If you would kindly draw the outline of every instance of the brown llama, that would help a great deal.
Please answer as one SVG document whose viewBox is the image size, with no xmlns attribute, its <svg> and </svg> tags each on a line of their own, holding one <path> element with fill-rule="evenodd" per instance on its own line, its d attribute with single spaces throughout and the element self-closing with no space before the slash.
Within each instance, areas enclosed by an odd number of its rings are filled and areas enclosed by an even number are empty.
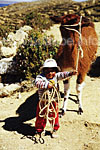
<svg viewBox="0 0 100 150">
<path fill-rule="evenodd" d="M 75 14 L 68 14 L 70 15 L 65 15 L 60 17 L 54 16 L 50 18 L 57 23 L 61 23 L 60 29 L 62 38 L 62 41 L 57 54 L 56 59 L 56 60 L 62 71 L 66 71 L 69 67 L 70 68 L 78 71 L 77 76 L 76 86 L 77 96 L 77 101 L 79 105 L 78 109 L 78 113 L 80 114 L 83 112 L 82 107 L 81 96 L 82 98 L 82 91 L 84 83 L 85 77 L 89 69 L 91 64 L 95 57 L 96 51 L 97 53 L 98 41 L 97 34 L 96 34 L 93 22 L 92 22 L 88 19 L 85 17 L 79 16 Z M 69 79 L 68 79 L 64 81 L 64 101 L 62 109 L 62 114 L 64 115 L 66 110 L 68 98 L 70 93 L 69 83 Z"/>
</svg>

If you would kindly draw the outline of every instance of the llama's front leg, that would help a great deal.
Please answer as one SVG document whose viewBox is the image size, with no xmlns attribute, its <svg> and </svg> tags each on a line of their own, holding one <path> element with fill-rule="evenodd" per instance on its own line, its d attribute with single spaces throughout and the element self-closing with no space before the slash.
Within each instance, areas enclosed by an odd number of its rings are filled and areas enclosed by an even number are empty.
<svg viewBox="0 0 100 150">
<path fill-rule="evenodd" d="M 79 111 L 78 111 L 81 116 L 81 113 L 83 113 L 82 106 L 82 91 L 85 84 L 83 81 L 81 84 L 77 84 L 76 87 L 76 89 L 78 97 L 79 107 Z"/>
<path fill-rule="evenodd" d="M 68 100 L 69 95 L 70 93 L 69 80 L 65 80 L 64 83 L 64 100 L 62 110 L 62 115 L 64 115 L 66 111 Z"/>
</svg>

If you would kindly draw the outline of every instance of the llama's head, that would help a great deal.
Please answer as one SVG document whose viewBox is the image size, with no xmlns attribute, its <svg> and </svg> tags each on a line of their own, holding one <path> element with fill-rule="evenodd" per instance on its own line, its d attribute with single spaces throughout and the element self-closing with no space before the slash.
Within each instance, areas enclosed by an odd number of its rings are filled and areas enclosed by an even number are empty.
<svg viewBox="0 0 100 150">
<path fill-rule="evenodd" d="M 51 19 L 52 20 L 56 23 L 61 23 L 61 25 L 72 25 L 76 24 L 80 22 L 80 17 L 82 16 L 79 16 L 75 14 L 68 14 L 70 15 L 65 15 L 60 17 L 58 16 L 52 16 L 50 17 Z M 87 25 L 91 23 L 89 19 L 85 17 L 82 17 L 82 19 L 81 24 L 83 25 Z"/>
<path fill-rule="evenodd" d="M 90 22 L 90 20 L 88 18 L 76 15 L 77 14 L 68 14 L 70 15 L 65 15 L 60 17 L 56 16 L 49 17 L 53 20 L 53 21 L 57 23 L 61 23 L 60 29 L 63 40 L 63 43 L 69 46 L 71 50 L 72 48 L 74 43 L 78 43 L 80 33 L 78 32 L 80 32 L 79 29 L 81 25 L 81 29 L 85 26 L 90 26 L 94 27 L 94 24 Z M 73 30 L 70 30 L 71 29 Z"/>
</svg>

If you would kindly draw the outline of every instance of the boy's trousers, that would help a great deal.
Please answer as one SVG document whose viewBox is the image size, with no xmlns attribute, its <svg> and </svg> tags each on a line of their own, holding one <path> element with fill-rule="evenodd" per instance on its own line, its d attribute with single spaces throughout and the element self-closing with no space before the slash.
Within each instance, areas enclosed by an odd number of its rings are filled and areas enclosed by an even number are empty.
<svg viewBox="0 0 100 150">
<path fill-rule="evenodd" d="M 59 126 L 59 122 L 58 109 L 58 103 L 54 101 L 52 102 L 53 106 L 53 108 L 51 104 L 49 106 L 50 112 L 48 114 L 49 119 L 50 118 L 54 118 L 56 119 L 50 120 L 48 119 L 50 124 L 53 126 L 53 120 L 56 122 L 54 122 L 54 126 L 53 130 L 58 130 Z M 45 125 L 46 127 L 46 121 L 47 123 L 46 117 L 41 117 L 39 114 L 40 110 L 39 106 L 39 102 L 37 106 L 36 118 L 35 127 L 36 131 L 40 133 L 40 132 L 44 131 Z M 47 108 L 45 108 L 41 113 L 41 115 L 45 116 L 46 114 L 47 116 Z M 45 106 L 43 102 L 42 104 L 42 108 Z M 52 109 L 55 109 L 56 113 L 56 116 L 54 110 Z"/>
</svg>

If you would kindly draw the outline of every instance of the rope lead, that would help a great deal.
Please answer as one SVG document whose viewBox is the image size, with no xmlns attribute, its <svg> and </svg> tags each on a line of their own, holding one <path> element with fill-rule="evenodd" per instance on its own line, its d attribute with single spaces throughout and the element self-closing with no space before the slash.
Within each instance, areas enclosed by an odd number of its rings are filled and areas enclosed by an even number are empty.
<svg viewBox="0 0 100 150">
<path fill-rule="evenodd" d="M 77 59 L 76 64 L 76 72 L 78 69 L 79 55 L 79 52 L 81 52 L 81 57 L 82 59 L 84 55 L 83 54 L 83 50 L 81 46 L 82 39 L 81 28 L 82 16 L 80 16 L 80 20 L 78 24 L 70 25 L 61 25 L 66 28 L 65 29 L 74 31 L 78 33 L 79 35 L 78 49 Z M 67 28 L 70 27 L 76 27 L 74 26 L 79 26 L 79 31 L 75 30 L 77 29 Z"/>
</svg>

